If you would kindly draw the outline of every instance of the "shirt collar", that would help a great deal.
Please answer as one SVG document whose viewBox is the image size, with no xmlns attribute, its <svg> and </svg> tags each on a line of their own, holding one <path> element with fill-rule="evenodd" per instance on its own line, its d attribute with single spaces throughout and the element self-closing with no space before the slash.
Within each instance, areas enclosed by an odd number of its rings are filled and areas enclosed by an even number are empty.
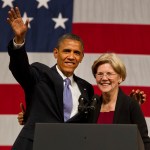
<svg viewBox="0 0 150 150">
<path fill-rule="evenodd" d="M 71 81 L 71 86 L 74 81 L 73 76 L 73 75 L 69 77 L 67 77 L 62 73 L 62 70 L 61 72 L 57 65 L 56 64 L 56 69 L 60 75 L 63 79 L 64 80 L 67 78 L 69 78 Z"/>
</svg>

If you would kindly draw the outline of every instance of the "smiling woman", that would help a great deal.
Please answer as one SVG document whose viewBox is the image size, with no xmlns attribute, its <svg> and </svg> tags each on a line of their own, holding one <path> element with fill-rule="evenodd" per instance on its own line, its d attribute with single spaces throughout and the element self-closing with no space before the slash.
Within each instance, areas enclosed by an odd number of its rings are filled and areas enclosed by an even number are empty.
<svg viewBox="0 0 150 150">
<path fill-rule="evenodd" d="M 137 101 L 134 100 L 130 97 L 125 94 L 124 93 L 119 86 L 121 82 L 125 81 L 126 75 L 126 68 L 124 64 L 121 60 L 116 54 L 112 53 L 105 53 L 100 56 L 96 61 L 94 61 L 92 68 L 92 72 L 96 80 L 97 85 L 100 90 L 102 94 L 99 99 L 98 104 L 96 107 L 95 111 L 91 112 L 89 119 L 93 121 L 92 122 L 100 124 L 137 124 L 139 130 L 145 146 L 145 150 L 149 150 L 150 148 L 150 138 L 148 137 L 148 133 L 147 126 L 146 122 L 140 107 Z"/>
</svg>

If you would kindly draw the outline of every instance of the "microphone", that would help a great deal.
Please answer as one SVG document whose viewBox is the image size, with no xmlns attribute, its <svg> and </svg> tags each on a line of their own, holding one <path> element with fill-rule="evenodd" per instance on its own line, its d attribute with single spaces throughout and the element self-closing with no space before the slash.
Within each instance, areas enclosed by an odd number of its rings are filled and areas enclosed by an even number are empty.
<svg viewBox="0 0 150 150">
<path fill-rule="evenodd" d="M 81 94 L 78 100 L 79 102 L 78 111 L 81 112 L 86 112 L 88 103 L 87 99 L 82 95 Z"/>
<path fill-rule="evenodd" d="M 96 108 L 97 102 L 98 104 L 99 96 L 95 94 L 92 98 L 90 106 L 90 110 L 95 110 Z"/>
</svg>

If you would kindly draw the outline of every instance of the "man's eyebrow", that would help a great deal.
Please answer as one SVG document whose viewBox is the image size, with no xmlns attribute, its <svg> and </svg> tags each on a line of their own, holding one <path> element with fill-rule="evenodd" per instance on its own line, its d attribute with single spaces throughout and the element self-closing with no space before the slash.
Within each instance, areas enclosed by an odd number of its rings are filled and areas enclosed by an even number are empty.
<svg viewBox="0 0 150 150">
<path fill-rule="evenodd" d="M 70 51 L 72 49 L 64 48 L 66 49 L 62 49 L 65 51 Z"/>
</svg>

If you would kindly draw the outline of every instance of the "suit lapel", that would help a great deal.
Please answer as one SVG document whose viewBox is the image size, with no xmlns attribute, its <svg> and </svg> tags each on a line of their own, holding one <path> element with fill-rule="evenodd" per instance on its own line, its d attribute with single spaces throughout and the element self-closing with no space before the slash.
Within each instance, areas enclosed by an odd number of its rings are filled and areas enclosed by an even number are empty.
<svg viewBox="0 0 150 150">
<path fill-rule="evenodd" d="M 52 73 L 53 77 L 51 78 L 54 80 L 53 84 L 54 82 L 54 86 L 56 93 L 57 98 L 58 108 L 59 114 L 61 118 L 65 118 L 63 116 L 63 80 L 61 76 L 59 74 L 56 69 L 56 65 L 51 68 L 53 71 L 52 70 L 53 75 Z"/>
<path fill-rule="evenodd" d="M 89 99 L 89 97 L 87 92 L 88 92 L 87 88 L 81 79 L 74 75 L 73 77 L 75 82 L 76 82 L 81 93 L 81 96 L 82 94 L 84 98 L 85 97 L 88 101 Z"/>
</svg>

